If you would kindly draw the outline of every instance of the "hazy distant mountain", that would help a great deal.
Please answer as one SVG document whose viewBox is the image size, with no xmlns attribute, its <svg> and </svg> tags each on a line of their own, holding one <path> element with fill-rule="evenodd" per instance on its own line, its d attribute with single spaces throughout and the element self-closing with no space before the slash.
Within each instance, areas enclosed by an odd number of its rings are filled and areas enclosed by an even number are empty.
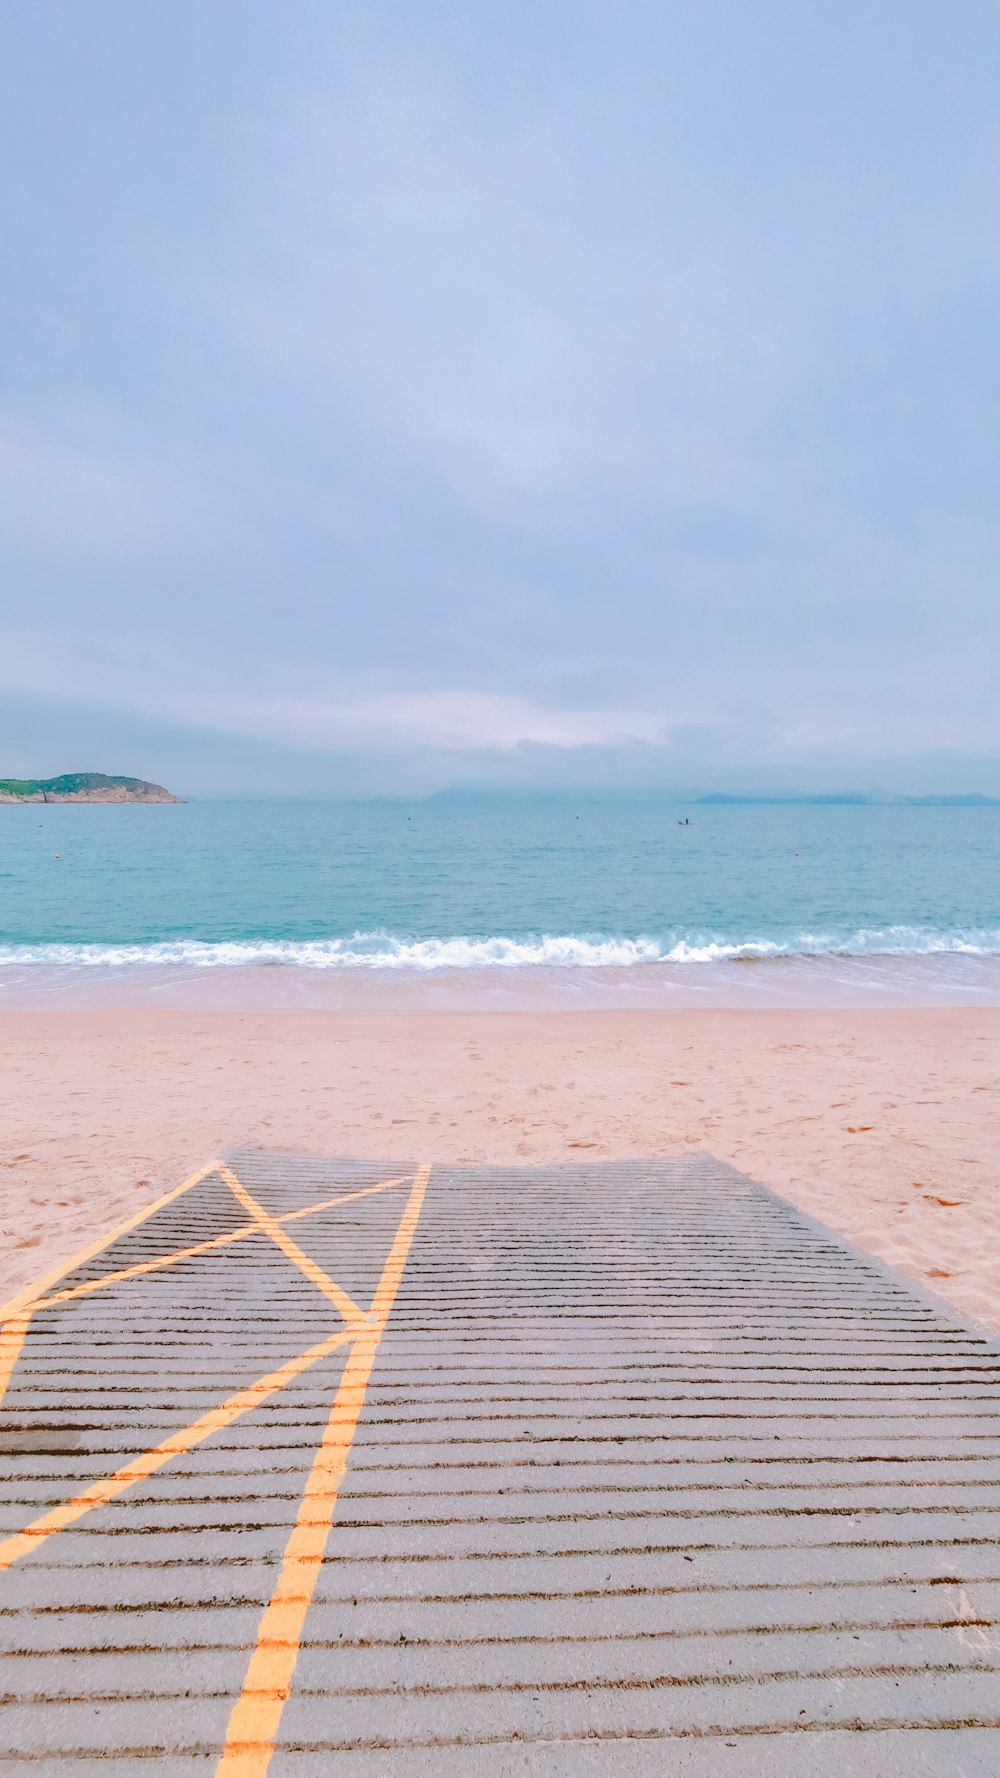
<svg viewBox="0 0 1000 1778">
<path fill-rule="evenodd" d="M 975 806 L 1000 806 L 1000 799 L 976 793 L 956 794 L 935 794 L 919 796 L 877 791 L 867 793 L 850 791 L 837 793 L 794 794 L 780 795 L 713 793 L 697 798 L 698 803 L 704 805 L 811 805 L 964 807 Z"/>
</svg>

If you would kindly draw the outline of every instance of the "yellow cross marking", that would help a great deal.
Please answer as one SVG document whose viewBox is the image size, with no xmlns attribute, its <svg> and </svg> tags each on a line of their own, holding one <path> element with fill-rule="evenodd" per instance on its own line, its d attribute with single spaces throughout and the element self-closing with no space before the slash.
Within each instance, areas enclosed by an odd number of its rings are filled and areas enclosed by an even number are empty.
<svg viewBox="0 0 1000 1778">
<path fill-rule="evenodd" d="M 123 1281 L 171 1266 L 179 1261 L 265 1233 L 256 1221 L 216 1237 L 136 1265 L 106 1274 L 50 1296 L 41 1297 L 32 1301 L 31 1313 L 52 1307 L 98 1290 L 113 1282 Z M 286 1224 L 411 1181 L 413 1176 L 406 1175 L 329 1199 L 314 1205 L 309 1205 L 275 1219 L 282 1224 Z M 3 1336 L 0 1329 L 0 1351 Z"/>
<path fill-rule="evenodd" d="M 303 1628 L 318 1577 L 378 1346 L 395 1300 L 419 1218 L 431 1170 L 427 1163 L 419 1171 L 274 1218 L 261 1207 L 225 1163 L 212 1163 L 153 1206 L 149 1214 L 216 1170 L 253 1219 L 246 1227 L 44 1298 L 42 1291 L 143 1220 L 141 1215 L 8 1304 L 8 1319 L 0 1329 L 0 1398 L 19 1355 L 33 1312 L 249 1236 L 266 1234 L 343 1316 L 348 1325 L 242 1389 L 205 1414 L 0 1543 L 0 1570 L 38 1549 L 47 1538 L 114 1499 L 255 1408 L 314 1365 L 346 1345 L 351 1348 L 286 1548 L 271 1600 L 264 1611 L 242 1690 L 232 1711 L 216 1778 L 265 1778 L 293 1677 Z M 283 1224 L 412 1180 L 411 1190 L 369 1310 L 362 1310 L 287 1234 Z"/>
<path fill-rule="evenodd" d="M 376 1353 L 400 1283 L 421 1210 L 430 1171 L 429 1164 L 418 1172 L 371 1306 L 374 1324 L 357 1337 L 349 1354 L 324 1435 L 316 1455 L 270 1602 L 263 1614 L 240 1697 L 233 1708 L 215 1778 L 263 1778 L 273 1754 L 283 1708 L 290 1692 L 304 1623 L 312 1599 L 333 1522 L 340 1484 L 344 1476 Z"/>
<path fill-rule="evenodd" d="M 49 1288 L 70 1272 L 82 1265 L 197 1184 L 216 1170 L 217 1162 L 213 1161 L 203 1166 L 177 1186 L 92 1243 L 67 1262 L 62 1263 L 6 1303 L 0 1311 L 0 1319 L 7 1320 L 19 1310 L 34 1302 Z"/>
<path fill-rule="evenodd" d="M 54 1283 L 90 1259 L 205 1178 L 215 1169 L 216 1163 L 211 1162 L 190 1176 L 178 1186 L 74 1256 L 71 1260 L 46 1274 L 36 1284 L 21 1291 L 4 1306 L 0 1331 L 0 1404 L 3 1399 L 13 1370 L 19 1356 L 30 1321 L 42 1293 Z"/>
<path fill-rule="evenodd" d="M 36 1550 L 47 1537 L 82 1518 L 85 1514 L 117 1497 L 131 1486 L 155 1473 L 173 1458 L 187 1452 L 256 1407 L 303 1372 L 353 1339 L 352 1331 L 338 1333 L 306 1350 L 278 1369 L 263 1376 L 195 1421 L 64 1503 L 31 1522 L 24 1530 L 0 1542 L 0 1569 L 6 1569 L 23 1556 Z"/>
<path fill-rule="evenodd" d="M 258 1208 L 254 1220 L 226 1234 L 108 1274 L 46 1297 L 44 1290 L 112 1244 L 216 1170 L 231 1184 L 235 1177 L 225 1163 L 211 1162 L 137 1215 L 8 1302 L 0 1328 L 0 1404 L 3 1399 L 34 1313 L 92 1293 L 111 1284 L 142 1275 L 241 1240 L 266 1233 L 275 1238 L 263 1220 L 265 1213 Z M 414 1175 L 404 1175 L 306 1206 L 277 1219 L 268 1219 L 276 1227 L 409 1182 Z M 340 1293 L 343 1303 L 351 1311 L 344 1319 L 365 1322 L 365 1316 L 345 1293 Z M 327 1279 L 325 1283 L 335 1290 L 340 1289 Z M 296 1253 L 302 1252 L 291 1242 Z"/>
<path fill-rule="evenodd" d="M 275 1244 L 298 1268 L 314 1287 L 334 1305 L 347 1323 L 360 1329 L 367 1321 L 367 1316 L 346 1292 L 330 1278 L 326 1272 L 304 1252 L 284 1230 L 279 1222 L 261 1207 L 224 1162 L 219 1169 L 220 1175 L 230 1187 L 237 1199 Z"/>
</svg>

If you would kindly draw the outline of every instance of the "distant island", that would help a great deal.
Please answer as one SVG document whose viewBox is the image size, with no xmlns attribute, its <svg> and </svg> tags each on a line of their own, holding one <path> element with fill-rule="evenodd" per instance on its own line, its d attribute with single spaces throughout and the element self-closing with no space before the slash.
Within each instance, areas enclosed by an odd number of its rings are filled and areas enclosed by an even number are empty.
<svg viewBox="0 0 1000 1778">
<path fill-rule="evenodd" d="M 173 795 L 162 786 L 133 777 L 107 775 L 99 773 L 73 773 L 49 779 L 0 779 L 0 804 L 45 803 L 134 803 L 177 804 L 184 800 Z"/>
<path fill-rule="evenodd" d="M 1000 799 L 976 793 L 960 794 L 934 794 L 918 796 L 887 792 L 874 791 L 867 793 L 859 792 L 771 795 L 712 793 L 696 799 L 700 805 L 753 805 L 758 806 L 815 805 L 942 807 L 1000 806 Z"/>
</svg>

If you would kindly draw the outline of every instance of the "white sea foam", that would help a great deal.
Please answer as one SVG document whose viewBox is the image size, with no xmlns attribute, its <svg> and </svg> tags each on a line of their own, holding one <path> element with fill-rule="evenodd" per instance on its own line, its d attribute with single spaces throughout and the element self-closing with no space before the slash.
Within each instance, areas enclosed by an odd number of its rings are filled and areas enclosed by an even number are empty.
<svg viewBox="0 0 1000 1778">
<path fill-rule="evenodd" d="M 597 970 L 659 963 L 680 964 L 783 958 L 963 955 L 982 957 L 1000 955 L 1000 928 L 939 932 L 909 925 L 841 932 L 800 932 L 781 939 L 702 932 L 668 933 L 663 937 L 565 934 L 518 937 L 455 936 L 412 940 L 384 932 L 358 932 L 347 938 L 296 940 L 236 940 L 212 942 L 188 939 L 132 944 L 0 944 L 0 968 L 42 966 L 59 969 L 154 967 L 165 971 L 283 965 L 313 970 L 412 971 L 548 968 Z"/>
</svg>

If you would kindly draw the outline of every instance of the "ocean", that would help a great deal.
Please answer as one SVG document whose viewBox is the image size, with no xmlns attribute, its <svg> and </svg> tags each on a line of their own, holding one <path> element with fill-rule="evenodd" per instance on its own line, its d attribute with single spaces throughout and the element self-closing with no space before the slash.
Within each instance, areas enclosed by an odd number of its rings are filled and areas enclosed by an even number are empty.
<svg viewBox="0 0 1000 1778">
<path fill-rule="evenodd" d="M 456 794 L 421 800 L 317 801 L 194 801 L 178 807 L 37 805 L 0 809 L 0 1003 L 153 1002 L 160 1004 L 453 1005 L 902 1004 L 1000 1000 L 1000 807 L 681 805 L 651 794 L 590 793 Z"/>
</svg>

